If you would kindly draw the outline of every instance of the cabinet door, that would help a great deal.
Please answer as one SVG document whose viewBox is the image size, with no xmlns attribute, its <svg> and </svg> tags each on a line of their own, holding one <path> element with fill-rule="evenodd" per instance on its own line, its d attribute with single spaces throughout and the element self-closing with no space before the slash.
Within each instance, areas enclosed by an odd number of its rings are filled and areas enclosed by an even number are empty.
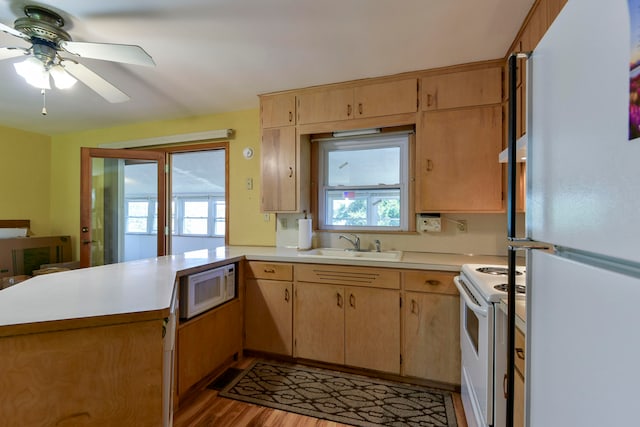
<svg viewBox="0 0 640 427">
<path fill-rule="evenodd" d="M 502 102 L 502 69 L 498 67 L 458 72 L 424 77 L 421 85 L 422 107 L 423 111 L 493 104 Z"/>
<path fill-rule="evenodd" d="M 285 94 L 281 95 L 269 95 L 260 97 L 261 109 L 261 126 L 264 128 L 281 127 L 286 126 L 295 125 L 295 106 L 296 102 L 294 94 Z"/>
<path fill-rule="evenodd" d="M 261 171 L 262 177 L 262 193 L 261 202 L 262 210 L 266 212 L 296 211 L 296 187 L 297 174 L 296 163 L 296 135 L 295 126 L 267 129 L 263 129 L 261 152 L 262 167 Z"/>
<path fill-rule="evenodd" d="M 290 356 L 292 355 L 292 283 L 288 282 L 264 280 L 251 280 L 246 280 L 245 333 L 245 347 L 248 349 Z"/>
<path fill-rule="evenodd" d="M 525 418 L 525 385 L 524 378 L 516 370 L 514 380 L 514 412 L 513 427 L 523 427 L 525 424 L 524 416 Z"/>
<path fill-rule="evenodd" d="M 400 373 L 400 308 L 399 292 L 392 290 L 366 288 L 346 287 L 345 292 L 345 365 L 358 367 L 397 374 Z"/>
<path fill-rule="evenodd" d="M 402 80 L 361 86 L 354 89 L 354 104 L 355 112 L 354 117 L 361 118 L 416 112 L 417 108 L 417 79 Z"/>
<path fill-rule="evenodd" d="M 422 212 L 435 212 L 458 211 L 462 212 L 485 211 L 502 211 L 502 180 L 501 165 L 497 160 L 502 145 L 501 132 L 501 105 L 466 109 L 422 113 L 419 140 L 416 148 L 418 173 L 417 174 L 418 210 Z"/>
<path fill-rule="evenodd" d="M 303 283 L 295 283 L 294 319 L 295 347 L 294 356 L 300 358 L 311 359 L 331 363 L 344 364 L 344 348 L 345 344 L 344 329 L 344 287 L 323 284 Z"/>
<path fill-rule="evenodd" d="M 178 392 L 180 396 L 190 388 L 223 364 L 229 358 L 242 350 L 242 318 L 241 303 L 238 299 L 217 308 L 183 324 L 178 331 Z"/>
<path fill-rule="evenodd" d="M 353 117 L 353 88 L 340 88 L 307 93 L 298 94 L 298 102 L 297 109 L 298 117 L 297 124 L 303 124 L 336 121 L 349 119 Z"/>
<path fill-rule="evenodd" d="M 445 294 L 407 292 L 403 308 L 404 333 L 403 356 L 403 375 L 451 384 L 460 385 L 461 356 L 460 351 L 460 330 L 459 297 Z"/>
</svg>

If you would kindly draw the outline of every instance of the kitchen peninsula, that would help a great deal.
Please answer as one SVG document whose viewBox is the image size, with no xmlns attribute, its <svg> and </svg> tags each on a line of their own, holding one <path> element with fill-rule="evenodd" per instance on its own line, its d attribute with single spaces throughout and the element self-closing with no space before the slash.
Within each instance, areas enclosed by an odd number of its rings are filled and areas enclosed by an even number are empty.
<svg viewBox="0 0 640 427">
<path fill-rule="evenodd" d="M 206 250 L 40 276 L 0 292 L 0 361 L 3 371 L 0 381 L 0 412 L 9 425 L 55 424 L 62 425 L 106 424 L 111 425 L 160 425 L 169 423 L 172 389 L 171 343 L 175 332 L 176 290 L 181 276 L 236 262 L 255 261 L 353 266 L 372 266 L 384 268 L 457 272 L 465 262 L 504 263 L 502 257 L 405 252 L 399 262 L 308 258 L 300 256 L 296 249 L 265 247 L 221 247 L 214 250 Z"/>
</svg>

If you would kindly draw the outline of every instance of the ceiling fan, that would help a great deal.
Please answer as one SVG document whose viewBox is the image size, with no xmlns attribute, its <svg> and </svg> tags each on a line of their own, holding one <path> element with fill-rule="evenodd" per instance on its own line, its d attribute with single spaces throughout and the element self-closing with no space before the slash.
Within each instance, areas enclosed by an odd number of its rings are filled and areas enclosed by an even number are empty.
<svg viewBox="0 0 640 427">
<path fill-rule="evenodd" d="M 0 23 L 0 30 L 31 43 L 31 48 L 9 47 L 0 47 L 0 60 L 28 56 L 25 60 L 14 64 L 17 73 L 23 77 L 29 84 L 43 90 L 50 89 L 50 78 L 52 78 L 56 87 L 60 89 L 71 87 L 78 79 L 109 102 L 116 103 L 130 100 L 126 94 L 83 65 L 76 61 L 76 57 L 97 59 L 129 64 L 148 66 L 156 66 L 152 57 L 139 46 L 133 45 L 81 42 L 73 41 L 71 37 L 63 28 L 65 23 L 63 18 L 57 13 L 40 6 L 24 6 L 24 12 L 26 16 L 16 19 L 13 28 Z M 68 53 L 72 56 L 62 56 Z"/>
</svg>

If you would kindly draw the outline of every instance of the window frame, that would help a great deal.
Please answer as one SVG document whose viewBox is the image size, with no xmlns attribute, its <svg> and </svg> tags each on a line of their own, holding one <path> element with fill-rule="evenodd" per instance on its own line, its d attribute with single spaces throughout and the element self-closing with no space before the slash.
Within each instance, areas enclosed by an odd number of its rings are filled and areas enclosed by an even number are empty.
<svg viewBox="0 0 640 427">
<path fill-rule="evenodd" d="M 322 231 L 385 232 L 405 232 L 410 231 L 410 209 L 411 205 L 410 196 L 410 177 L 411 135 L 413 131 L 403 130 L 403 131 L 357 137 L 312 139 L 317 145 L 317 177 L 318 181 L 316 198 L 318 222 L 317 228 Z M 400 183 L 392 185 L 327 186 L 328 168 L 327 156 L 329 152 L 338 150 L 368 149 L 388 148 L 389 147 L 400 147 Z M 400 193 L 400 226 L 373 226 L 335 225 L 327 223 L 327 191 L 336 190 L 337 189 L 344 191 L 399 189 Z"/>
</svg>

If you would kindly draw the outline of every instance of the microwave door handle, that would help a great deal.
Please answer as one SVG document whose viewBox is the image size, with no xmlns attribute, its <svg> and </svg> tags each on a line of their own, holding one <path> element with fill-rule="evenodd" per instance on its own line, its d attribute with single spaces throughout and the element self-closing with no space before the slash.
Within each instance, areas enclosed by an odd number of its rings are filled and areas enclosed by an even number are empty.
<svg viewBox="0 0 640 427">
<path fill-rule="evenodd" d="M 472 301 L 468 293 L 463 287 L 457 277 L 454 278 L 454 283 L 458 290 L 461 296 L 464 300 L 466 305 L 475 313 L 483 317 L 487 317 L 488 313 L 488 309 L 479 305 Z"/>
</svg>

